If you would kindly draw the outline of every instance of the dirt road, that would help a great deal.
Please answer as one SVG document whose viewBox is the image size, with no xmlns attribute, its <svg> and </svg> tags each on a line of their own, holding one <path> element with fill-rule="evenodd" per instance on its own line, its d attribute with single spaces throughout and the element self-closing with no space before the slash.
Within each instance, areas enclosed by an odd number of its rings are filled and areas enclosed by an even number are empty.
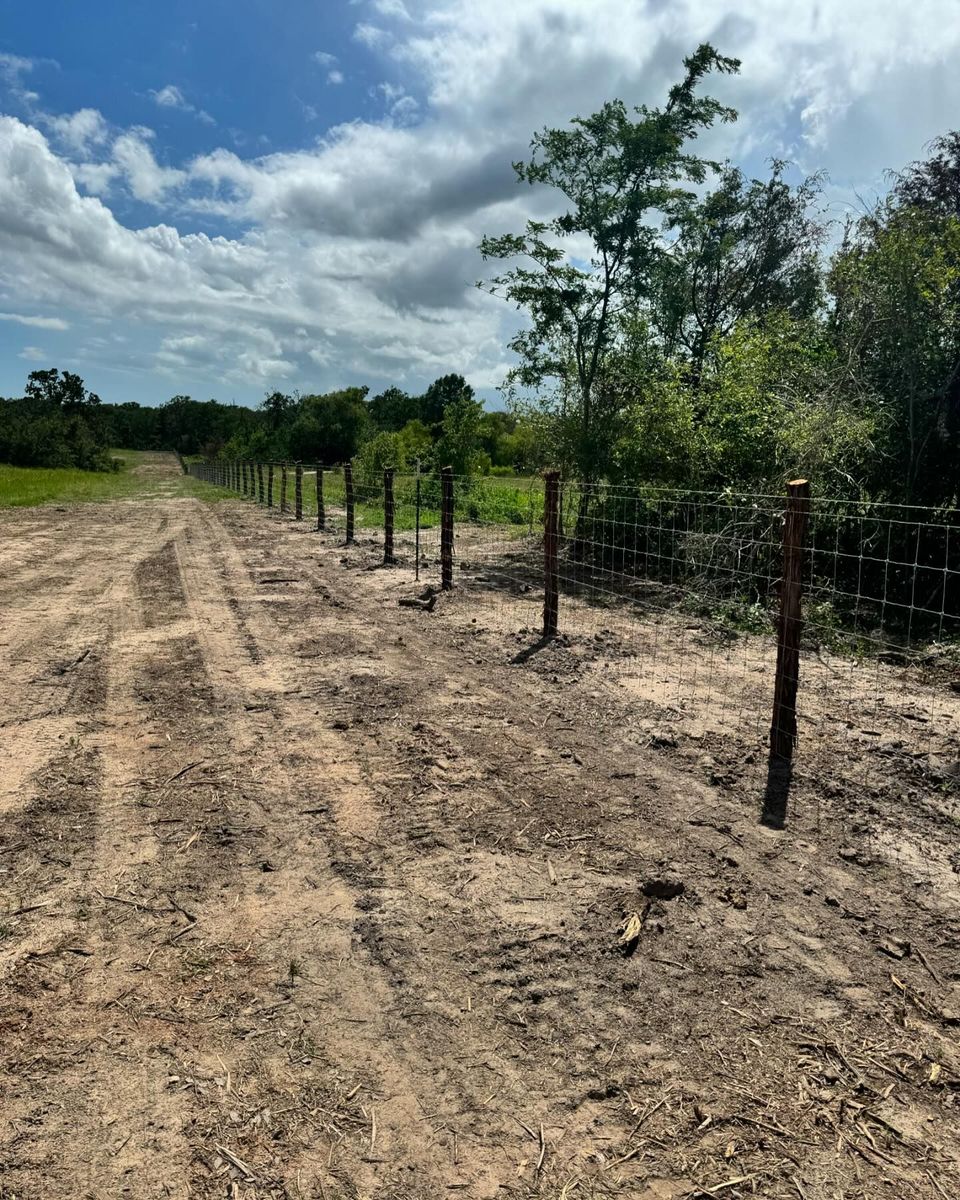
<svg viewBox="0 0 960 1200">
<path fill-rule="evenodd" d="M 308 528 L 241 504 L 175 498 L 169 461 L 157 459 L 155 495 L 129 502 L 0 515 L 0 1059 L 0 1197 L 269 1197 L 390 1200 L 509 1196 L 671 1198 L 713 1196 L 817 1199 L 960 1196 L 960 883 L 956 825 L 943 790 L 906 807 L 894 786 L 798 809 L 784 832 L 762 826 L 753 785 L 732 786 L 702 746 L 637 721 L 628 696 L 562 642 L 519 662 L 480 597 L 453 593 L 428 614 L 396 605 L 413 590 L 408 573 L 376 569 L 373 546 L 343 547 Z M 632 939 L 619 944 L 621 921 L 633 914 Z"/>
</svg>

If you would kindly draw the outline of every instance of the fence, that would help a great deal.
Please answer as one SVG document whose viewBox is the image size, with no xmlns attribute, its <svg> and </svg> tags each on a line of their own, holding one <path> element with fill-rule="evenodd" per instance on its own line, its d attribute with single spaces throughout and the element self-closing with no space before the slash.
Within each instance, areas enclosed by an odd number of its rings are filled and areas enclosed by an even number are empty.
<svg viewBox="0 0 960 1200">
<path fill-rule="evenodd" d="M 444 472 L 420 478 L 389 470 L 375 480 L 318 465 L 212 463 L 191 465 L 190 473 L 275 507 L 270 480 L 280 477 L 279 510 L 287 513 L 287 480 L 295 479 L 294 517 L 346 542 L 374 537 L 387 564 L 413 569 L 416 578 L 470 594 L 505 637 L 536 630 L 543 644 L 559 636 L 574 641 L 579 666 L 613 675 L 625 697 L 649 711 L 651 728 L 681 729 L 715 746 L 731 736 L 746 754 L 768 744 L 772 761 L 789 766 L 798 740 L 809 750 L 840 738 L 867 764 L 895 754 L 928 764 L 931 755 L 956 760 L 960 678 L 960 512 L 817 497 L 805 481 L 796 481 L 780 496 L 573 483 L 550 471 L 542 480 L 471 479 Z M 266 498 L 259 482 L 266 469 Z"/>
</svg>

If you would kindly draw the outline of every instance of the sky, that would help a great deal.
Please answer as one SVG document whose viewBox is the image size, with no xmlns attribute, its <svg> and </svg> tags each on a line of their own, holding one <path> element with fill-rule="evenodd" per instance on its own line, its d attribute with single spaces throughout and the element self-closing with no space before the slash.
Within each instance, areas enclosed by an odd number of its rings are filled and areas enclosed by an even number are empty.
<svg viewBox="0 0 960 1200">
<path fill-rule="evenodd" d="M 482 235 L 516 231 L 550 201 L 517 181 L 511 167 L 537 130 L 595 110 L 608 98 L 658 105 L 682 70 L 682 58 L 704 40 L 743 62 L 740 76 L 711 80 L 708 90 L 740 110 L 740 120 L 705 139 L 701 148 L 762 177 L 772 156 L 790 160 L 796 176 L 826 170 L 826 213 L 838 222 L 883 192 L 886 172 L 919 157 L 932 136 L 960 126 L 959 0 L 415 0 L 163 0 L 0 0 L 0 395 L 21 395 L 28 371 L 51 366 L 77 371 L 105 401 L 159 403 L 178 393 L 255 405 L 272 390 L 314 392 L 358 384 L 418 391 L 438 375 L 458 371 L 491 403 L 511 361 L 507 343 L 520 315 L 474 286 L 487 270 L 476 249 Z"/>
</svg>

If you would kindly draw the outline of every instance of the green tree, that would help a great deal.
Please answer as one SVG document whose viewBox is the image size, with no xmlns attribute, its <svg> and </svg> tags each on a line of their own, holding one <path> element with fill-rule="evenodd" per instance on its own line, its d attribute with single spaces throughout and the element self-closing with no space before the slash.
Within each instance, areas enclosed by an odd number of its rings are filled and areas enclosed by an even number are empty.
<svg viewBox="0 0 960 1200">
<path fill-rule="evenodd" d="M 398 433 L 408 422 L 421 418 L 421 399 L 410 395 L 398 388 L 391 387 L 375 396 L 369 403 L 369 412 L 374 423 L 379 429 Z"/>
<path fill-rule="evenodd" d="M 437 466 L 452 466 L 455 474 L 470 475 L 476 470 L 479 448 L 480 426 L 483 405 L 472 397 L 472 389 L 464 389 L 459 398 L 448 402 L 444 409 L 441 435 L 436 448 Z"/>
<path fill-rule="evenodd" d="M 297 415 L 289 431 L 289 456 L 303 461 L 316 461 L 328 464 L 342 463 L 352 458 L 371 431 L 371 424 L 365 401 L 368 389 L 364 387 L 353 387 L 322 395 L 308 395 L 301 398 Z"/>
<path fill-rule="evenodd" d="M 864 390 L 873 394 L 886 417 L 882 469 L 875 479 L 876 490 L 898 500 L 936 503 L 957 496 L 960 491 L 960 220 L 955 216 L 897 205 L 896 196 L 849 230 L 830 267 L 829 288 L 833 298 L 832 329 L 840 355 Z"/>
<path fill-rule="evenodd" d="M 460 374 L 448 374 L 437 379 L 429 386 L 420 401 L 419 417 L 427 426 L 435 436 L 439 436 L 448 406 L 463 400 L 472 400 L 474 394 L 472 388 Z"/>
<path fill-rule="evenodd" d="M 822 292 L 819 253 L 825 228 L 811 213 L 820 191 L 820 177 L 810 178 L 794 189 L 783 178 L 784 163 L 775 162 L 769 180 L 747 182 L 740 169 L 726 165 L 718 187 L 703 198 L 679 205 L 669 224 L 676 240 L 653 274 L 649 308 L 650 319 L 662 340 L 666 357 L 682 354 L 690 364 L 690 380 L 695 385 L 699 382 L 708 350 L 747 316 L 757 317 L 779 308 L 797 317 L 810 316 L 818 306 Z"/>
<path fill-rule="evenodd" d="M 672 224 L 691 202 L 691 187 L 703 183 L 714 164 L 690 152 L 687 144 L 716 121 L 733 121 L 737 113 L 712 98 L 698 95 L 698 86 L 709 72 L 737 72 L 739 64 L 705 44 L 685 60 L 685 78 L 672 88 L 663 109 L 637 108 L 635 121 L 621 100 L 610 101 L 589 118 L 574 118 L 569 129 L 547 129 L 533 137 L 531 161 L 513 164 L 520 180 L 557 189 L 567 201 L 567 209 L 550 221 L 528 221 L 524 233 L 484 238 L 479 247 L 485 259 L 523 261 L 485 285 L 526 311 L 531 323 L 510 341 L 519 361 L 510 379 L 523 388 L 541 389 L 549 381 L 555 381 L 566 419 L 573 415 L 579 430 L 574 440 L 576 469 L 586 479 L 594 479 L 610 466 L 609 407 L 617 398 L 604 379 L 622 336 L 624 323 L 653 292 L 655 278 L 667 249 L 659 220 Z M 591 246 L 589 262 L 581 266 L 577 257 L 584 242 Z"/>
</svg>

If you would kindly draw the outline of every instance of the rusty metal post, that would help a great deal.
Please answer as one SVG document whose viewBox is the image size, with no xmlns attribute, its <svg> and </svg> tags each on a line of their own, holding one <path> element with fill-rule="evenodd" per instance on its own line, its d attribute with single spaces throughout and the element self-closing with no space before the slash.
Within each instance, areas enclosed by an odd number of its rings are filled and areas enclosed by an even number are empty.
<svg viewBox="0 0 960 1200">
<path fill-rule="evenodd" d="M 281 515 L 285 514 L 287 507 L 287 466 L 284 462 L 281 466 L 280 499 L 280 511 Z"/>
<path fill-rule="evenodd" d="M 384 564 L 395 564 L 394 547 L 394 526 L 395 514 L 394 491 L 394 468 L 385 468 L 383 474 L 384 500 Z"/>
<path fill-rule="evenodd" d="M 351 463 L 347 462 L 343 467 L 346 503 L 346 543 L 351 544 L 354 540 L 355 505 L 352 467 Z"/>
<path fill-rule="evenodd" d="M 317 514 L 317 531 L 323 530 L 325 522 L 325 515 L 323 489 L 323 468 L 319 465 L 316 469 L 316 492 Z"/>
<path fill-rule="evenodd" d="M 420 574 L 420 551 L 421 529 L 421 485 L 420 462 L 418 458 L 416 474 L 415 519 L 415 579 L 419 582 Z"/>
<path fill-rule="evenodd" d="M 450 590 L 453 586 L 454 509 L 454 486 L 452 466 L 444 466 L 441 471 L 441 590 Z"/>
<path fill-rule="evenodd" d="M 783 529 L 783 554 L 776 673 L 770 744 L 771 757 L 788 761 L 792 759 L 797 739 L 797 703 L 801 636 L 802 632 L 802 582 L 803 556 L 808 524 L 810 504 L 810 490 L 808 480 L 794 480 L 787 485 L 787 500 Z"/>
<path fill-rule="evenodd" d="M 543 616 L 543 638 L 556 637 L 558 630 L 559 584 L 559 472 L 555 470 L 544 472 L 545 485 L 544 540 L 544 582 L 545 592 Z"/>
<path fill-rule="evenodd" d="M 297 462 L 295 469 L 295 519 L 299 521 L 303 519 L 303 468 L 301 463 Z"/>
</svg>

